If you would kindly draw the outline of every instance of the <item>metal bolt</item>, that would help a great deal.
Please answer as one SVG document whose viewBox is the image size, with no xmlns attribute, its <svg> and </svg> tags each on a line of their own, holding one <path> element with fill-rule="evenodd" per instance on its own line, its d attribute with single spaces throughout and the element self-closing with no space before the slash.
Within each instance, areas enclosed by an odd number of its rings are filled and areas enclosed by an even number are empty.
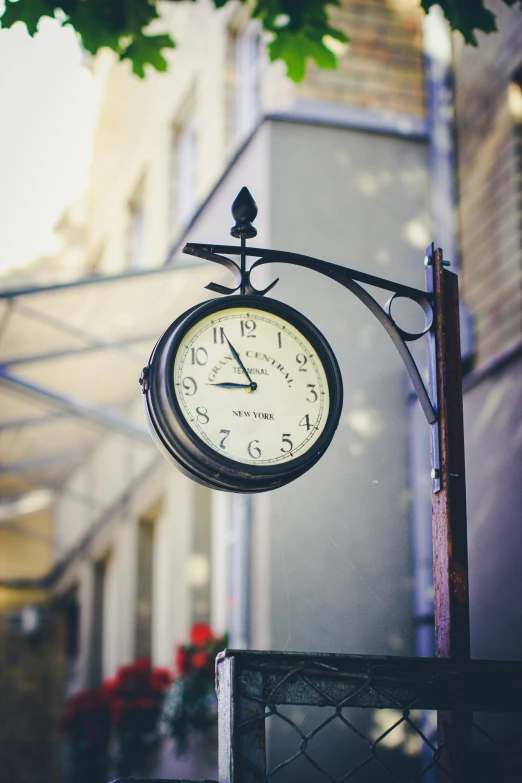
<svg viewBox="0 0 522 783">
<path fill-rule="evenodd" d="M 149 384 L 148 380 L 149 368 L 145 367 L 142 371 L 141 375 L 139 379 L 139 383 L 142 387 L 142 393 L 145 394 L 149 389 Z"/>
<path fill-rule="evenodd" d="M 432 260 L 429 256 L 425 256 L 424 261 L 424 266 L 428 266 L 432 264 Z M 451 261 L 447 260 L 443 260 L 443 266 L 447 266 L 447 267 L 451 266 Z"/>
<path fill-rule="evenodd" d="M 440 470 L 438 469 L 432 469 L 431 472 L 431 477 L 432 479 L 436 479 L 440 478 Z"/>
</svg>

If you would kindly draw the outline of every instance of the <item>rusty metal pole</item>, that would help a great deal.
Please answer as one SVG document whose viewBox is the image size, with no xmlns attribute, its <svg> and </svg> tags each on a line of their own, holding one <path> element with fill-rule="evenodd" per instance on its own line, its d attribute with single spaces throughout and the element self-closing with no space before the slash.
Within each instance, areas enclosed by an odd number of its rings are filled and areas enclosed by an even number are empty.
<svg viewBox="0 0 522 783">
<path fill-rule="evenodd" d="M 436 657 L 469 660 L 470 654 L 466 497 L 459 314 L 458 277 L 444 268 L 442 250 L 431 247 L 427 250 L 426 269 L 427 289 L 434 294 L 434 329 L 430 337 L 430 352 L 434 358 L 430 363 L 430 386 L 437 402 L 438 422 L 432 426 L 432 525 L 434 568 L 434 601 Z M 468 710 L 438 713 L 438 745 L 440 749 L 441 783 L 457 783 L 466 780 L 466 768 L 471 748 L 471 715 Z"/>
</svg>

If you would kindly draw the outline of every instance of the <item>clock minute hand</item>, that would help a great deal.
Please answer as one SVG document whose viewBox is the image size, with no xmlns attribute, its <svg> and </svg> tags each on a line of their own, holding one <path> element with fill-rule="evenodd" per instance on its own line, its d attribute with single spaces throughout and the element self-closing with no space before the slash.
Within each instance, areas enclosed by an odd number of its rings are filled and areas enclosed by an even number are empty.
<svg viewBox="0 0 522 783">
<path fill-rule="evenodd" d="M 253 382 L 249 374 L 239 356 L 239 355 L 228 339 L 227 335 L 224 335 L 233 356 L 246 376 L 249 382 L 249 386 L 252 391 L 255 391 L 257 388 L 257 383 Z"/>
</svg>

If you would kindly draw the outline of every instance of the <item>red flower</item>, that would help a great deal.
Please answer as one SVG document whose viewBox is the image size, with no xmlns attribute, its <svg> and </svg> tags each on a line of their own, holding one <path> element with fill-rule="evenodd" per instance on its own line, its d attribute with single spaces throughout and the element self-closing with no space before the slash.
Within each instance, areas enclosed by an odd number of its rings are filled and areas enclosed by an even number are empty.
<svg viewBox="0 0 522 783">
<path fill-rule="evenodd" d="M 144 657 L 131 664 L 120 666 L 113 679 L 105 681 L 102 686 L 81 691 L 69 699 L 60 722 L 60 728 L 85 747 L 98 744 L 102 741 L 108 742 L 111 724 L 119 731 L 143 733 L 155 721 L 163 693 L 167 690 L 172 680 L 171 672 L 162 668 L 152 669 L 150 658 Z"/>
<path fill-rule="evenodd" d="M 81 723 L 81 727 L 83 734 L 83 739 L 84 743 L 88 746 L 95 744 L 97 734 L 96 729 L 96 721 L 87 719 L 84 719 Z"/>
<path fill-rule="evenodd" d="M 113 680 L 112 681 L 112 690 L 117 693 L 124 692 L 132 688 L 134 684 L 135 676 L 133 668 L 129 665 L 119 667 Z"/>
<path fill-rule="evenodd" d="M 176 650 L 175 664 L 177 672 L 181 676 L 186 676 L 190 674 L 191 668 L 191 659 L 190 655 L 185 646 L 178 646 Z"/>
<path fill-rule="evenodd" d="M 153 697 L 143 697 L 137 699 L 135 704 L 136 708 L 143 710 L 152 710 L 157 708 L 158 702 L 157 698 Z"/>
<path fill-rule="evenodd" d="M 150 675 L 152 668 L 151 660 L 149 656 L 143 656 L 136 661 L 133 665 L 134 668 L 139 677 L 147 677 Z"/>
<path fill-rule="evenodd" d="M 172 677 L 170 673 L 167 669 L 161 668 L 157 668 L 152 671 L 150 681 L 151 688 L 155 691 L 159 693 L 163 693 L 170 685 L 172 681 Z"/>
<path fill-rule="evenodd" d="M 78 730 L 85 722 L 85 726 L 91 726 L 91 721 L 99 722 L 103 720 L 104 714 L 108 716 L 110 705 L 110 699 L 108 690 L 105 687 L 101 686 L 83 690 L 78 692 L 69 698 L 65 706 L 64 712 L 59 722 L 59 727 L 61 731 L 66 733 Z M 93 729 L 89 728 L 88 734 L 91 735 Z"/>
<path fill-rule="evenodd" d="M 120 725 L 123 721 L 126 715 L 129 711 L 129 706 L 128 702 L 121 698 L 117 698 L 112 701 L 111 708 L 111 714 L 112 720 L 115 725 Z"/>
<path fill-rule="evenodd" d="M 213 635 L 211 629 L 209 625 L 204 623 L 197 623 L 192 626 L 190 634 L 191 643 L 196 646 L 203 646 L 213 639 Z"/>
<path fill-rule="evenodd" d="M 117 683 L 116 682 L 116 678 L 112 678 L 114 679 L 108 679 L 103 682 L 102 686 L 107 693 L 109 698 L 111 697 L 112 693 L 112 692 L 116 690 Z"/>
<path fill-rule="evenodd" d="M 121 666 L 117 671 L 114 679 L 110 685 L 113 692 L 121 694 L 126 694 L 138 691 L 147 690 L 151 687 L 149 683 L 152 671 L 150 657 L 144 656 L 132 664 Z"/>
<path fill-rule="evenodd" d="M 192 659 L 192 663 L 195 669 L 198 670 L 204 669 L 208 664 L 208 657 L 205 652 L 201 651 L 193 653 Z"/>
</svg>

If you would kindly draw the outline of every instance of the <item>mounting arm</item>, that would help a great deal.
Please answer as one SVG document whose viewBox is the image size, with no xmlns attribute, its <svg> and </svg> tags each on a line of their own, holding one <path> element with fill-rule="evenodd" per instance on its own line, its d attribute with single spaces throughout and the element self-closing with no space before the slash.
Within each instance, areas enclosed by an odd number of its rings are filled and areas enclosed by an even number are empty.
<svg viewBox="0 0 522 783">
<path fill-rule="evenodd" d="M 224 266 L 234 274 L 236 285 L 233 289 L 214 283 L 209 283 L 205 288 L 228 296 L 239 290 L 248 294 L 263 296 L 275 286 L 277 279 L 263 290 L 256 289 L 251 282 L 251 273 L 259 266 L 274 262 L 295 265 L 311 269 L 322 274 L 339 283 L 352 292 L 373 314 L 391 338 L 401 357 L 411 380 L 427 420 L 430 425 L 437 421 L 436 402 L 431 400 L 406 342 L 418 340 L 432 328 L 433 320 L 433 301 L 430 295 L 423 291 L 345 267 L 300 254 L 244 246 L 240 248 L 241 255 L 258 257 L 249 270 L 245 268 L 241 269 L 239 265 L 222 254 L 238 254 L 239 247 L 231 245 L 210 245 L 190 243 L 183 248 L 183 252 L 201 258 L 218 263 Z M 395 298 L 408 298 L 420 305 L 425 313 L 425 326 L 421 333 L 409 333 L 399 328 L 391 316 L 391 306 Z M 375 286 L 393 293 L 384 308 L 356 281 Z"/>
</svg>

